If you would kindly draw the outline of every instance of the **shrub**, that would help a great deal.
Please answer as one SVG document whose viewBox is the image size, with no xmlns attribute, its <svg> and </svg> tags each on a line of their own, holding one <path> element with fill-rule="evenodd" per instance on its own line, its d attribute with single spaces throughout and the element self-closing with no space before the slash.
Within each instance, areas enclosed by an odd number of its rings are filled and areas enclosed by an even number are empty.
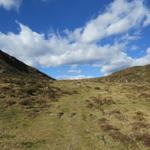
<svg viewBox="0 0 150 150">
<path fill-rule="evenodd" d="M 100 87 L 95 87 L 95 90 L 100 90 Z"/>
<path fill-rule="evenodd" d="M 88 103 L 87 107 L 92 108 L 100 108 L 100 106 L 106 105 L 110 105 L 115 104 L 115 103 L 111 97 L 104 97 L 106 98 L 98 97 L 91 97 L 91 99 L 86 101 L 88 102 Z"/>
<path fill-rule="evenodd" d="M 31 100 L 27 99 L 24 99 L 19 102 L 20 105 L 29 106 L 32 104 Z"/>
<path fill-rule="evenodd" d="M 11 106 L 16 104 L 16 101 L 12 100 L 6 100 L 6 102 L 7 106 Z"/>
</svg>

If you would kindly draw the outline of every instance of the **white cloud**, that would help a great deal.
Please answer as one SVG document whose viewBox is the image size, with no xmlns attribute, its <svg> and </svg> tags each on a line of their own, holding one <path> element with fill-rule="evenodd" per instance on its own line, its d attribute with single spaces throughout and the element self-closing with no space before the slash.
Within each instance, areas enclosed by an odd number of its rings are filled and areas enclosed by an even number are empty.
<svg viewBox="0 0 150 150">
<path fill-rule="evenodd" d="M 132 51 L 136 51 L 140 49 L 139 48 L 137 45 L 132 45 L 131 48 Z"/>
<path fill-rule="evenodd" d="M 108 64 L 103 65 L 101 71 L 103 73 L 105 74 L 103 75 L 107 75 L 116 71 L 120 70 L 124 68 L 136 66 L 142 66 L 148 64 L 150 64 L 150 48 L 148 48 L 147 51 L 146 55 L 142 57 L 133 59 L 133 58 L 130 57 L 125 54 L 125 53 L 118 57 L 117 59 L 113 60 Z"/>
<path fill-rule="evenodd" d="M 150 25 L 150 10 L 148 13 L 147 11 L 147 16 L 146 20 L 145 20 L 143 25 L 146 26 Z"/>
<path fill-rule="evenodd" d="M 122 52 L 122 53 L 119 54 L 118 57 L 116 57 L 110 61 L 110 62 L 103 65 L 101 71 L 104 75 L 106 75 L 119 70 L 127 67 L 131 65 L 134 60 L 130 57 L 126 55 L 128 54 Z"/>
<path fill-rule="evenodd" d="M 82 74 L 78 75 L 72 75 L 74 76 L 66 75 L 58 77 L 56 78 L 60 80 L 62 79 L 73 80 L 85 79 L 92 78 L 94 77 L 92 76 L 88 76 Z"/>
<path fill-rule="evenodd" d="M 21 24 L 20 25 L 21 30 L 18 34 L 10 33 L 6 34 L 2 33 L 0 33 L 0 48 L 5 50 L 9 53 L 28 63 L 30 62 L 31 65 L 37 64 L 45 66 L 54 66 L 68 64 L 85 64 L 92 63 L 96 61 L 108 61 L 105 59 L 110 59 L 114 57 L 114 53 L 120 53 L 120 46 L 122 45 L 112 45 L 98 46 L 95 44 L 90 44 L 78 43 L 78 42 L 70 44 L 68 40 L 65 38 L 63 38 L 54 34 L 50 35 L 48 39 L 45 39 L 45 38 L 44 34 L 40 34 L 33 31 L 29 28 L 28 27 Z"/>
<path fill-rule="evenodd" d="M 71 69 L 67 71 L 69 72 L 67 73 L 74 74 L 80 74 L 82 71 L 79 69 Z"/>
<path fill-rule="evenodd" d="M 126 47 L 125 43 L 117 43 L 101 45 L 96 43 L 95 41 L 100 41 L 105 38 L 114 35 L 120 35 L 121 33 L 125 33 L 124 40 L 136 40 L 137 36 L 133 35 L 130 35 L 128 31 L 131 29 L 137 30 L 141 29 L 146 25 L 145 22 L 149 16 L 147 13 L 150 10 L 144 5 L 142 0 L 135 0 L 131 1 L 123 0 L 115 0 L 103 13 L 98 15 L 95 19 L 90 20 L 84 27 L 78 28 L 73 31 L 66 30 L 64 31 L 66 35 L 62 36 L 58 33 L 52 33 L 48 35 L 48 37 L 41 33 L 38 33 L 29 28 L 29 27 L 19 23 L 20 29 L 19 33 L 10 32 L 6 34 L 4 33 L 0 33 L 0 48 L 13 55 L 25 62 L 29 64 L 34 66 L 39 65 L 47 67 L 52 66 L 64 65 L 83 64 L 100 64 L 102 73 L 107 74 L 124 67 L 131 66 L 139 64 L 145 64 L 150 63 L 149 60 L 150 55 L 149 52 L 149 48 L 147 51 L 147 55 L 143 57 L 136 59 L 131 58 L 125 51 Z"/>
<path fill-rule="evenodd" d="M 127 41 L 132 41 L 140 39 L 141 37 L 140 33 L 135 33 L 132 35 L 131 35 L 127 33 L 127 34 L 124 35 L 119 39 L 124 41 L 126 40 Z"/>
<path fill-rule="evenodd" d="M 0 6 L 6 9 L 7 10 L 13 9 L 17 9 L 18 10 L 22 1 L 23 0 L 0 0 Z"/>
<path fill-rule="evenodd" d="M 148 48 L 146 52 L 147 52 L 146 55 L 140 58 L 136 59 L 132 62 L 132 66 L 140 66 L 148 64 L 150 64 L 150 48 Z"/>
<path fill-rule="evenodd" d="M 115 0 L 114 2 L 110 4 L 110 5 L 106 10 L 105 12 L 99 15 L 94 19 L 87 23 L 87 24 L 83 29 L 83 33 L 81 37 L 81 40 L 85 42 L 91 42 L 99 40 L 107 37 L 110 36 L 123 33 L 128 31 L 131 29 L 139 27 L 142 24 L 146 26 L 147 25 L 149 25 L 149 18 L 150 16 L 148 8 L 145 6 L 143 0 L 134 0 L 130 1 L 124 0 Z"/>
</svg>

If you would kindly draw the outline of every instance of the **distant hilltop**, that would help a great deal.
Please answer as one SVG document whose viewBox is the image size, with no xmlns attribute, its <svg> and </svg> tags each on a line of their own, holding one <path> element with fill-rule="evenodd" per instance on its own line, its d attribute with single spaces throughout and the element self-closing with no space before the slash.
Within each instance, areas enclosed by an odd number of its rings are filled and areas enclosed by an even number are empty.
<svg viewBox="0 0 150 150">
<path fill-rule="evenodd" d="M 125 69 L 111 74 L 111 75 L 101 78 L 102 81 L 117 82 L 150 82 L 150 65 L 147 65 L 143 66 L 138 66 Z"/>
</svg>

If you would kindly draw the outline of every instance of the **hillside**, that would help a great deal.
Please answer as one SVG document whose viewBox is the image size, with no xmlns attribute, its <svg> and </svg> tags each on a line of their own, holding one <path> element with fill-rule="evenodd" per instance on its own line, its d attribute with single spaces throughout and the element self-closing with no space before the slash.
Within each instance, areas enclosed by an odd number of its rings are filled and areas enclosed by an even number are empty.
<svg viewBox="0 0 150 150">
<path fill-rule="evenodd" d="M 29 66 L 20 61 L 14 57 L 11 56 L 7 54 L 1 50 L 0 51 L 0 72 L 2 76 L 2 74 L 9 75 L 25 76 L 32 77 L 50 79 L 54 80 L 53 78 L 49 77 L 45 74 L 41 72 L 36 69 Z"/>
<path fill-rule="evenodd" d="M 56 81 L 46 76 L 35 69 L 27 66 L 13 57 L 12 57 L 2 52 L 0 54 L 0 133 L 0 150 L 150 150 L 150 93 L 149 66 L 130 68 L 100 79 L 61 81 Z"/>
<path fill-rule="evenodd" d="M 145 65 L 147 66 L 138 66 L 125 69 L 118 72 L 113 73 L 110 75 L 101 79 L 104 81 L 119 82 L 150 82 L 150 65 Z"/>
<path fill-rule="evenodd" d="M 11 56 L 7 54 L 0 50 L 0 97 L 5 104 L 6 105 L 10 106 L 15 104 L 24 105 L 24 106 L 28 104 L 41 105 L 45 104 L 46 99 L 50 97 L 57 97 L 61 91 L 57 88 L 53 87 L 53 82 L 56 80 L 51 77 L 50 77 L 36 69 L 25 64 L 14 57 Z M 49 83 L 49 85 L 46 84 Z M 42 98 L 45 97 L 45 99 Z"/>
</svg>

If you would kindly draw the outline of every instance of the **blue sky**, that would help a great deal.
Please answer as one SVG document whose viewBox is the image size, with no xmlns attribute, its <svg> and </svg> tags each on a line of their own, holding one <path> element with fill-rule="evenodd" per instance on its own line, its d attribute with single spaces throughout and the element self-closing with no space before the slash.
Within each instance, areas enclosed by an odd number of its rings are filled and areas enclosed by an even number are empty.
<svg viewBox="0 0 150 150">
<path fill-rule="evenodd" d="M 60 79 L 70 79 L 96 77 L 107 75 L 115 71 L 128 67 L 150 64 L 150 0 L 71 0 L 0 0 L 0 49 L 16 57 L 26 63 L 37 68 L 55 78 Z"/>
</svg>

